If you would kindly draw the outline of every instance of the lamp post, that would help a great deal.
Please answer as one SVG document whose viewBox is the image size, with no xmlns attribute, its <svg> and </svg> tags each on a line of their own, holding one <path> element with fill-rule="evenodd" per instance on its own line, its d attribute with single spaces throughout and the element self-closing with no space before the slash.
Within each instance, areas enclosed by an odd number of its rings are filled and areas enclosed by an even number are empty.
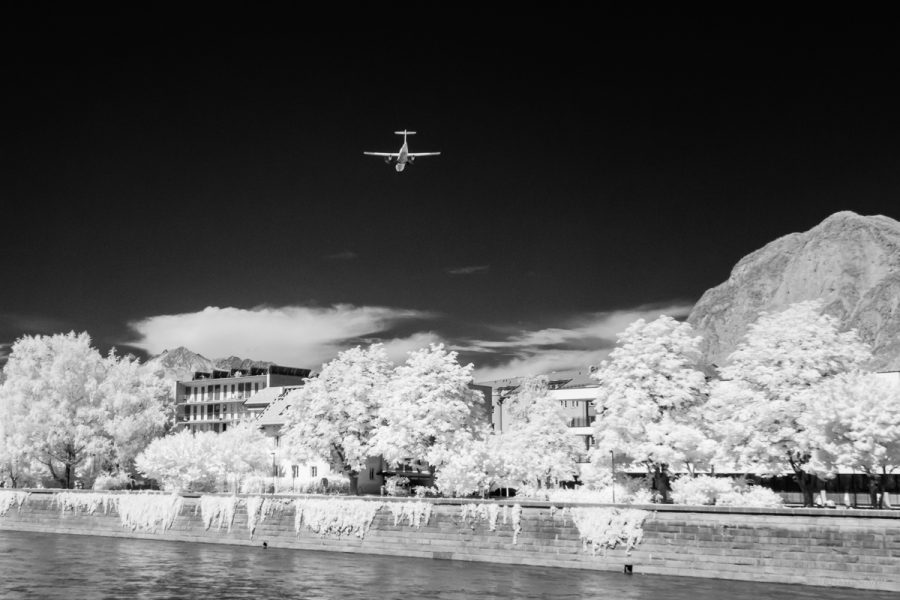
<svg viewBox="0 0 900 600">
<path fill-rule="evenodd" d="M 272 457 L 272 474 L 273 480 L 272 493 L 275 493 L 276 484 L 277 470 L 275 458 L 277 454 L 273 451 L 270 453 Z"/>
<path fill-rule="evenodd" d="M 610 450 L 611 459 L 612 481 L 612 503 L 615 504 L 615 468 L 614 451 Z"/>
</svg>

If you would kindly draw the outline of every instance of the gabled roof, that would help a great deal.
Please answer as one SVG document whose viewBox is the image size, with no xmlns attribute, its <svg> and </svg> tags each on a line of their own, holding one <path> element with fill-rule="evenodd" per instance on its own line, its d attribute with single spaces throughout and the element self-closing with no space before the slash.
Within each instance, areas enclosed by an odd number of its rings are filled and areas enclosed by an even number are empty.
<svg viewBox="0 0 900 600">
<path fill-rule="evenodd" d="M 248 408 L 263 408 L 271 404 L 283 391 L 283 387 L 279 386 L 274 386 L 265 388 L 256 393 L 251 396 L 244 402 L 244 406 Z"/>
<path fill-rule="evenodd" d="M 592 387 L 597 387 L 599 382 L 591 377 L 592 370 L 588 368 L 578 370 L 558 371 L 542 374 L 547 378 L 550 389 L 566 389 Z M 488 386 L 494 389 L 505 389 L 512 390 L 518 387 L 527 377 L 521 376 L 482 382 L 478 382 L 479 385 Z"/>
<path fill-rule="evenodd" d="M 282 426 L 285 422 L 285 417 L 284 413 L 291 407 L 289 394 L 284 393 L 273 401 L 262 413 L 256 423 L 258 427 L 269 426 Z"/>
</svg>

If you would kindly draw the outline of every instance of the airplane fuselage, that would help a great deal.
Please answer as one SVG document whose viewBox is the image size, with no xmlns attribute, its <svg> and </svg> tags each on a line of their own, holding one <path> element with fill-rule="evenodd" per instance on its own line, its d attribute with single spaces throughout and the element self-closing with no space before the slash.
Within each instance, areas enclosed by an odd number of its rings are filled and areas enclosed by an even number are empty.
<svg viewBox="0 0 900 600">
<path fill-rule="evenodd" d="M 397 162 L 395 168 L 397 172 L 402 172 L 405 168 L 407 162 L 410 162 L 410 159 L 408 151 L 408 145 L 405 140 L 398 153 Z"/>
<path fill-rule="evenodd" d="M 405 168 L 407 164 L 412 164 L 417 156 L 433 156 L 440 155 L 440 152 L 428 152 L 410 153 L 408 148 L 407 135 L 415 135 L 414 131 L 403 130 L 394 132 L 399 135 L 403 135 L 403 144 L 397 153 L 372 152 L 366 151 L 364 154 L 384 157 L 385 163 L 389 163 L 396 161 L 395 168 L 396 172 L 402 172 Z"/>
</svg>

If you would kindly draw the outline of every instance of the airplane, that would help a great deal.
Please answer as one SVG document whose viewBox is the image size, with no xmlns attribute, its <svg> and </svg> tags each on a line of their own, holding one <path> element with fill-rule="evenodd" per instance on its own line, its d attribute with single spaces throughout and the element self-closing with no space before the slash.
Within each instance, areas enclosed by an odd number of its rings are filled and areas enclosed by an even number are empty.
<svg viewBox="0 0 900 600">
<path fill-rule="evenodd" d="M 423 156 L 433 156 L 440 155 L 440 152 L 430 152 L 412 153 L 408 152 L 407 136 L 417 134 L 413 131 L 402 130 L 393 132 L 398 135 L 403 135 L 403 143 L 398 153 L 371 152 L 364 152 L 365 155 L 378 156 L 384 157 L 387 164 L 391 164 L 392 160 L 396 160 L 395 168 L 398 173 L 404 170 L 407 163 L 412 164 L 415 158 Z"/>
</svg>

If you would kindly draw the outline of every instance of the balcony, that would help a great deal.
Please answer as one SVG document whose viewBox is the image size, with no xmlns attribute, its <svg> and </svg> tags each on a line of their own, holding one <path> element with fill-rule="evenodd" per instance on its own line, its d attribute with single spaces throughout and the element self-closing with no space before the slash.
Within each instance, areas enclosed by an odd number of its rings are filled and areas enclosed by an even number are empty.
<svg viewBox="0 0 900 600">
<path fill-rule="evenodd" d="M 579 417 L 571 418 L 567 419 L 567 426 L 571 428 L 576 427 L 590 427 L 596 419 L 596 416 L 592 415 L 587 417 Z"/>
</svg>

